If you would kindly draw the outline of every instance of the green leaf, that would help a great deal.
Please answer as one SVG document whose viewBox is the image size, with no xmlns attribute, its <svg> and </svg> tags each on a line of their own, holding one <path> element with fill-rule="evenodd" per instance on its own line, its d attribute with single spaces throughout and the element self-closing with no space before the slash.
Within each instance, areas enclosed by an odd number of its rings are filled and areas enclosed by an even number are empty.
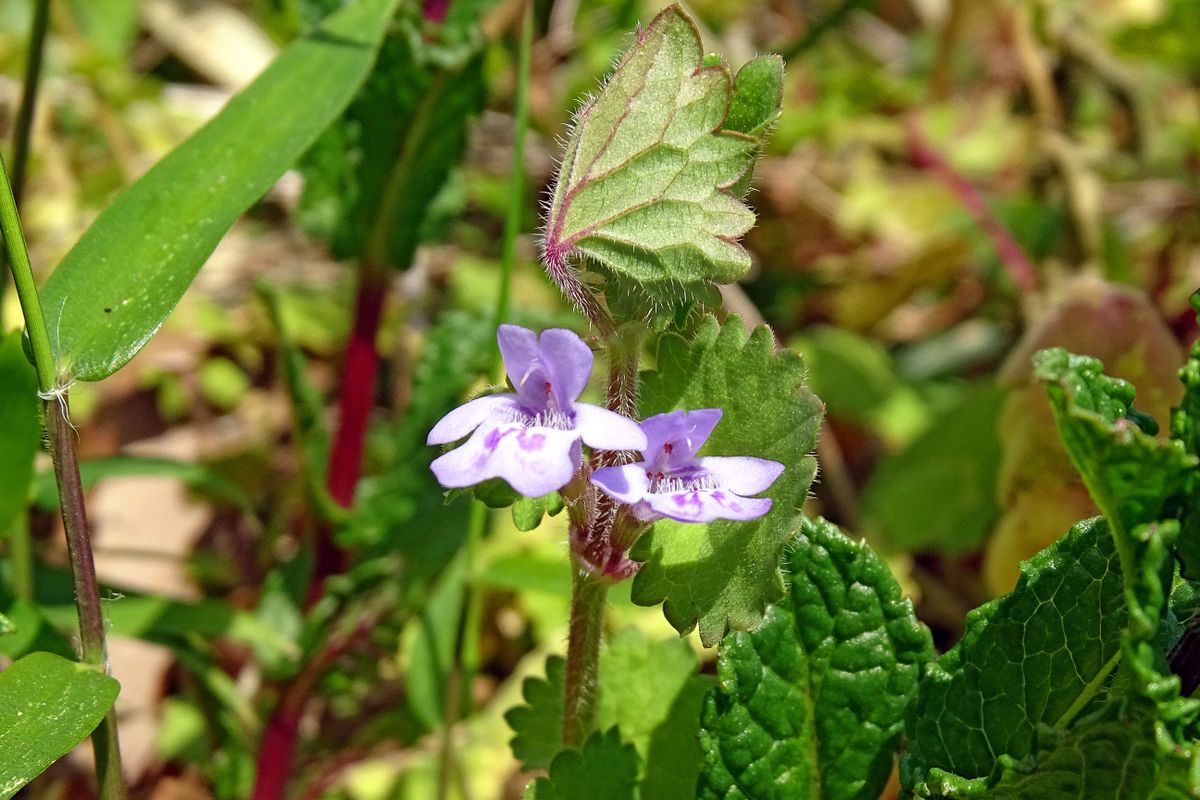
<svg viewBox="0 0 1200 800">
<path fill-rule="evenodd" d="M 0 654 L 14 660 L 36 651 L 50 652 L 73 660 L 76 655 L 74 646 L 46 617 L 37 605 L 26 600 L 16 599 L 5 610 L 8 625 L 7 629 L 0 623 Z"/>
<path fill-rule="evenodd" d="M 565 506 L 563 499 L 556 491 L 537 498 L 519 497 L 512 506 L 512 516 L 515 527 L 520 531 L 531 531 L 541 523 L 543 516 L 554 516 L 561 512 Z"/>
<path fill-rule="evenodd" d="M 81 478 L 84 487 L 89 488 L 106 479 L 122 477 L 165 477 L 179 480 L 189 488 L 230 504 L 253 516 L 253 503 L 240 487 L 206 465 L 164 458 L 120 455 L 108 457 L 89 459 L 79 462 Z M 33 504 L 45 510 L 57 509 L 58 491 L 53 472 L 47 469 L 37 475 L 32 488 Z"/>
<path fill-rule="evenodd" d="M 0 800 L 7 800 L 91 733 L 112 706 L 120 689 L 116 681 L 90 667 L 47 653 L 34 653 L 15 662 L 0 674 L 0 770 Z"/>
<path fill-rule="evenodd" d="M 712 681 L 709 676 L 697 676 L 697 658 L 691 647 L 680 638 L 653 642 L 639 629 L 631 627 L 618 632 L 601 652 L 599 667 L 599 695 L 597 699 L 597 726 L 602 730 L 613 726 L 619 729 L 622 739 L 636 747 L 642 765 L 641 796 L 657 800 L 692 800 L 701 762 L 701 753 L 698 737 L 701 702 Z"/>
<path fill-rule="evenodd" d="M 3 457 L 0 461 L 0 540 L 5 535 L 27 502 L 29 487 L 33 477 L 34 458 L 39 449 L 41 428 L 38 412 L 37 383 L 36 374 L 23 353 L 20 332 L 12 332 L 0 339 L 0 418 L 0 440 L 3 444 Z"/>
<path fill-rule="evenodd" d="M 562 733 L 565 683 L 565 660 L 559 656 L 551 656 L 546 661 L 546 678 L 534 677 L 526 678 L 522 685 L 522 696 L 525 703 L 506 712 L 505 719 L 515 735 L 510 744 L 514 756 L 522 762 L 522 770 L 548 769 L 556 754 L 563 749 Z"/>
<path fill-rule="evenodd" d="M 466 576 L 466 560 L 460 556 L 445 570 L 411 624 L 413 638 L 404 646 L 408 661 L 405 675 L 406 700 L 415 717 L 429 730 L 437 729 L 445 718 L 446 687 L 453 667 L 455 643 L 458 636 Z"/>
<path fill-rule="evenodd" d="M 379 60 L 360 93 L 339 121 L 321 137 L 304 159 L 305 191 L 299 208 L 301 224 L 329 241 L 335 258 L 361 258 L 376 267 L 408 268 L 419 241 L 428 210 L 465 150 L 469 122 L 481 110 L 485 94 L 481 57 L 476 56 L 462 64 L 446 68 L 430 68 L 420 62 L 414 48 L 423 46 L 420 38 L 399 33 L 388 37 L 380 50 Z"/>
<path fill-rule="evenodd" d="M 646 298 L 657 304 L 673 305 L 684 295 L 704 290 L 711 283 L 729 283 L 744 275 L 750 266 L 749 254 L 735 241 L 752 227 L 755 215 L 742 203 L 735 187 L 753 163 L 758 144 L 755 135 L 722 128 L 733 97 L 733 79 L 725 62 L 705 63 L 697 26 L 679 5 L 671 5 L 636 35 L 636 40 L 598 94 L 578 111 L 556 181 L 547 223 L 544 254 L 550 273 L 568 269 L 568 258 L 582 256 L 608 281 L 607 293 Z M 773 69 L 781 81 L 782 61 L 765 59 L 753 63 L 737 106 L 737 123 L 754 130 L 773 113 L 760 107 L 772 91 Z"/>
<path fill-rule="evenodd" d="M 987 537 L 998 514 L 997 483 L 1002 454 L 998 428 L 1006 393 L 993 386 L 975 391 L 932 424 L 927 432 L 902 452 L 881 462 L 864 489 L 862 498 L 864 523 L 890 549 L 907 552 L 928 549 L 956 552 L 976 547 Z"/>
<path fill-rule="evenodd" d="M 597 707 L 597 728 L 619 727 L 623 740 L 635 746 L 643 768 L 640 777 L 643 796 L 660 800 L 691 800 L 699 769 L 701 755 L 697 739 L 701 701 L 712 680 L 707 676 L 697 676 L 697 658 L 687 643 L 677 639 L 652 642 L 637 628 L 625 628 L 610 641 L 600 654 Z M 522 770 L 545 769 L 563 748 L 562 736 L 565 663 L 558 655 L 547 659 L 545 678 L 526 678 L 522 688 L 525 705 L 511 709 L 504 717 L 515 734 L 511 744 L 514 755 L 522 761 Z"/>
<path fill-rule="evenodd" d="M 190 602 L 157 596 L 111 593 L 104 605 L 104 617 L 110 633 L 178 647 L 194 635 L 208 640 L 222 638 L 246 644 L 262 652 L 261 657 L 274 663 L 297 659 L 300 654 L 296 644 L 249 612 L 234 608 L 219 600 L 206 599 Z M 47 618 L 64 630 L 76 624 L 74 603 L 48 604 L 43 601 L 43 610 Z"/>
<path fill-rule="evenodd" d="M 796 509 L 803 501 L 815 473 L 814 447 L 822 413 L 821 403 L 805 387 L 805 370 L 801 358 L 791 351 L 776 351 L 770 330 L 761 326 L 747 339 L 741 320 L 731 316 L 722 327 L 710 316 L 702 322 L 691 344 L 673 333 L 660 339 L 656 371 L 644 374 L 641 403 L 642 417 L 675 409 L 723 408 L 724 415 L 702 452 L 709 455 L 752 456 L 773 459 L 785 465 L 785 471 L 766 493 L 775 502 L 771 511 L 759 520 L 747 522 L 720 521 L 706 525 L 659 521 L 637 542 L 631 557 L 645 562 L 633 581 L 633 600 L 640 605 L 664 604 L 664 616 L 682 634 L 699 625 L 701 641 L 708 647 L 719 641 L 729 628 L 750 630 L 762 619 L 767 604 L 782 595 L 783 584 L 778 565 L 782 548 L 796 532 Z"/>
<path fill-rule="evenodd" d="M 1167 549 L 1179 530 L 1175 522 L 1158 525 L 1170 500 L 1187 484 L 1198 463 L 1179 440 L 1159 441 L 1140 427 L 1144 417 L 1133 409 L 1134 388 L 1127 382 L 1103 375 L 1101 362 L 1091 357 L 1077 356 L 1058 348 L 1040 351 L 1034 358 L 1036 375 L 1046 385 L 1060 438 L 1095 503 L 1106 517 L 1125 576 L 1132 639 L 1148 643 L 1156 634 L 1165 605 L 1170 576 L 1165 574 L 1153 552 Z"/>
<path fill-rule="evenodd" d="M 806 521 L 796 544 L 788 549 L 789 597 L 769 609 L 765 623 L 753 633 L 733 632 L 721 643 L 718 660 L 719 685 L 705 700 L 701 739 L 706 756 L 698 798 L 763 797 L 804 797 L 834 800 L 876 800 L 890 775 L 906 709 L 916 690 L 921 668 L 933 655 L 932 641 L 885 564 L 865 543 L 855 543 L 826 521 Z"/>
<path fill-rule="evenodd" d="M 1179 377 L 1184 387 L 1184 396 L 1179 406 L 1171 411 L 1170 434 L 1173 439 L 1182 442 L 1186 451 L 1194 456 L 1200 456 L 1200 340 L 1193 343 L 1188 361 L 1179 371 Z M 1193 580 L 1200 579 L 1200 504 L 1185 501 L 1200 494 L 1200 474 L 1192 470 L 1187 479 L 1189 484 L 1182 493 L 1182 507 L 1177 514 L 1181 520 L 1181 532 L 1178 542 L 1178 554 L 1184 576 Z M 1190 298 L 1200 322 L 1200 290 Z"/>
<path fill-rule="evenodd" d="M 550 765 L 548 777 L 539 778 L 526 796 L 541 800 L 633 800 L 638 797 L 637 786 L 638 756 L 634 746 L 622 743 L 618 730 L 614 728 L 606 732 L 593 734 L 584 744 L 582 750 L 567 749 L 558 754 Z"/>
<path fill-rule="evenodd" d="M 1189 781 L 1188 771 L 1194 767 L 1185 753 L 1165 752 L 1157 746 L 1154 709 L 1144 706 L 1132 715 L 1121 715 L 1111 707 L 1066 733 L 1043 725 L 1038 731 L 1036 756 L 1027 763 L 1004 762 L 1002 773 L 985 795 L 990 800 L 1077 800 L 1183 800 L 1196 797 L 1200 788 Z"/>
<path fill-rule="evenodd" d="M 1064 728 L 1102 694 L 1120 656 L 1122 636 L 1128 619 L 1119 562 L 1105 521 L 1094 519 L 1079 523 L 1067 535 L 1023 564 L 1015 590 L 972 611 L 962 641 L 926 668 L 907 730 L 910 752 L 905 771 L 919 782 L 923 773 L 934 768 L 967 778 L 982 778 L 990 774 L 1002 754 L 1019 760 L 1031 754 L 1038 724 Z"/>
<path fill-rule="evenodd" d="M 217 116 L 125 190 L 105 209 L 63 260 L 42 289 L 42 304 L 62 379 L 98 380 L 121 368 L 149 340 L 184 293 L 195 274 L 236 219 L 271 187 L 350 101 L 369 70 L 397 0 L 361 0 L 336 13 L 312 33 L 291 44 L 251 85 L 234 97 Z"/>
</svg>

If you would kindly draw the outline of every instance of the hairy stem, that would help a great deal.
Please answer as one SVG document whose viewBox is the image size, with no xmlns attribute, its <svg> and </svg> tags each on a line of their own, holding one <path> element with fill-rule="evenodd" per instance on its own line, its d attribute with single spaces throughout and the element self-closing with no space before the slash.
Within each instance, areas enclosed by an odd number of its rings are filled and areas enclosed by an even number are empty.
<svg viewBox="0 0 1200 800">
<path fill-rule="evenodd" d="M 563 732 L 564 746 L 579 748 L 593 730 L 595 722 L 599 650 L 603 629 L 605 602 L 610 583 L 581 564 L 575 563 L 568 640 L 568 647 L 565 680 Z"/>
<path fill-rule="evenodd" d="M 43 397 L 43 419 L 59 492 L 60 509 L 67 540 L 76 599 L 82 661 L 101 672 L 108 671 L 104 623 L 76 450 L 75 430 L 69 422 L 69 402 L 66 387 L 60 385 L 26 246 L 7 172 L 0 159 L 0 231 L 25 320 L 39 385 L 39 395 Z M 111 709 L 92 736 L 100 800 L 123 800 L 127 797 L 117 737 L 115 712 Z"/>
</svg>

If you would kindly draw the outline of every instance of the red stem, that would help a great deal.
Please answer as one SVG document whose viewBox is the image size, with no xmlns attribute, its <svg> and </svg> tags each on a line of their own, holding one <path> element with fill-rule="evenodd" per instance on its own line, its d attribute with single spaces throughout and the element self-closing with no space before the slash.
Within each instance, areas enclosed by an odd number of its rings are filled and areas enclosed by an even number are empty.
<svg viewBox="0 0 1200 800">
<path fill-rule="evenodd" d="M 331 496 L 339 505 L 348 508 L 352 505 L 355 489 L 361 474 L 365 436 L 369 414 L 373 405 L 379 360 L 376 342 L 387 286 L 386 281 L 372 275 L 364 268 L 361 274 L 356 300 L 355 321 L 346 352 L 341 393 L 339 425 L 331 453 L 328 476 L 328 486 Z"/>
<path fill-rule="evenodd" d="M 1033 292 L 1037 286 L 1037 271 L 1020 245 L 990 209 L 980 191 L 960 173 L 951 166 L 923 135 L 916 120 L 909 117 L 906 124 L 908 149 L 911 159 L 916 166 L 932 171 L 949 188 L 968 211 L 990 240 L 998 255 L 1014 283 L 1023 292 Z"/>
</svg>

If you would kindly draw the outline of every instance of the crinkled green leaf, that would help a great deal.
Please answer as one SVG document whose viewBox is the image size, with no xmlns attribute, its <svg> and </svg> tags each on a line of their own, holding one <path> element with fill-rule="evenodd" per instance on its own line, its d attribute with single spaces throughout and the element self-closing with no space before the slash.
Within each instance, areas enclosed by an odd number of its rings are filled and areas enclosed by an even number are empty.
<svg viewBox="0 0 1200 800">
<path fill-rule="evenodd" d="M 1170 433 L 1172 438 L 1182 443 L 1187 452 L 1195 456 L 1200 456 L 1200 341 L 1193 343 L 1188 361 L 1178 372 L 1184 387 L 1184 396 L 1179 406 L 1172 411 Z M 1178 554 L 1184 576 L 1194 580 L 1200 578 L 1200 503 L 1188 502 L 1188 498 L 1194 498 L 1200 494 L 1200 476 L 1193 470 L 1187 478 L 1187 484 L 1181 494 L 1178 513 L 1181 525 L 1181 532 L 1178 542 Z M 1200 290 L 1191 296 L 1191 301 L 1200 322 Z"/>
<path fill-rule="evenodd" d="M 747 339 L 741 320 L 732 316 L 722 327 L 711 316 L 702 322 L 691 344 L 675 334 L 660 339 L 656 370 L 643 376 L 641 411 L 643 417 L 676 409 L 723 408 L 724 415 L 702 452 L 707 455 L 752 456 L 774 459 L 786 468 L 766 494 L 775 502 L 770 513 L 751 522 L 720 521 L 705 525 L 660 521 L 639 540 L 631 555 L 643 563 L 632 588 L 634 602 L 645 606 L 663 602 L 666 619 L 681 633 L 699 625 L 701 642 L 710 647 L 730 629 L 748 630 L 761 620 L 768 603 L 780 597 L 784 588 L 778 565 L 782 549 L 797 530 L 796 509 L 803 502 L 817 466 L 812 456 L 823 406 L 805 386 L 805 368 L 799 355 L 776 350 L 770 330 L 761 326 Z"/>
<path fill-rule="evenodd" d="M 119 691 L 118 682 L 92 668 L 49 653 L 33 653 L 13 663 L 0 674 L 0 800 L 7 800 L 91 733 L 112 706 Z"/>
<path fill-rule="evenodd" d="M 69 252 L 45 284 L 40 295 L 57 364 L 63 376 L 96 381 L 119 369 L 146 344 L 185 292 L 192 279 L 235 220 L 260 198 L 343 110 L 367 75 L 398 0 L 364 0 L 345 6 L 310 34 L 289 45 L 252 84 L 230 100 L 220 113 L 115 198 Z"/>
<path fill-rule="evenodd" d="M 637 782 L 639 761 L 636 749 L 631 745 L 622 742 L 618 730 L 614 727 L 606 732 L 596 732 L 586 741 L 581 750 L 567 749 L 558 754 L 550 765 L 548 776 L 537 779 L 525 797 L 538 800 L 634 800 L 639 797 Z"/>
<path fill-rule="evenodd" d="M 765 623 L 753 633 L 733 632 L 721 642 L 718 664 L 719 687 L 706 698 L 701 735 L 706 758 L 698 797 L 713 799 L 787 797 L 839 800 L 876 800 L 890 775 L 906 709 L 916 691 L 921 668 L 933 655 L 932 641 L 882 559 L 864 543 L 855 543 L 826 521 L 806 521 L 797 542 L 788 551 L 789 596 L 769 609 Z"/>
<path fill-rule="evenodd" d="M 37 378 L 23 352 L 20 332 L 12 332 L 0 338 L 0 440 L 3 456 L 0 460 L 0 540 L 4 537 L 15 519 L 25 506 L 34 472 L 34 458 L 40 447 L 41 426 L 38 413 Z"/>
<path fill-rule="evenodd" d="M 1036 757 L 1029 763 L 1005 763 L 1000 774 L 985 796 L 990 800 L 1078 800 L 1183 800 L 1196 797 L 1200 789 L 1188 774 L 1197 768 L 1192 754 L 1162 750 L 1155 740 L 1155 719 L 1153 706 L 1143 705 L 1136 713 L 1124 715 L 1112 707 L 1066 732 L 1043 726 L 1038 731 Z"/>
<path fill-rule="evenodd" d="M 1128 702 L 1148 703 L 1153 707 L 1155 739 L 1162 755 L 1195 759 L 1194 726 L 1200 715 L 1200 700 L 1181 697 L 1179 677 L 1167 673 L 1161 629 L 1167 618 L 1168 598 L 1174 575 L 1173 547 L 1181 529 L 1176 514 L 1195 504 L 1188 492 L 1196 481 L 1197 459 L 1179 439 L 1157 440 L 1140 423 L 1142 416 L 1132 408 L 1133 387 L 1103 374 L 1099 361 L 1049 349 L 1035 356 L 1036 373 L 1046 384 L 1060 437 L 1097 506 L 1105 515 L 1121 565 L 1129 627 L 1121 644 L 1122 668 L 1131 687 Z"/>
<path fill-rule="evenodd" d="M 1133 408 L 1134 388 L 1127 382 L 1103 375 L 1101 362 L 1091 357 L 1073 355 L 1059 348 L 1039 352 L 1035 357 L 1036 376 L 1046 384 L 1061 439 L 1098 507 L 1108 520 L 1120 550 L 1139 526 L 1162 518 L 1163 505 L 1178 491 L 1188 471 L 1196 468 L 1196 458 L 1188 453 L 1180 441 L 1159 441 L 1140 427 L 1143 417 Z"/>
<path fill-rule="evenodd" d="M 746 133 L 723 128 L 730 109 L 734 81 L 725 62 L 705 62 L 697 26 L 679 5 L 670 5 L 637 34 L 636 40 L 598 94 L 578 111 L 557 178 L 547 221 L 544 255 L 551 273 L 567 269 L 568 258 L 583 256 L 612 284 L 607 291 L 672 304 L 685 292 L 738 279 L 750 268 L 749 255 L 736 241 L 754 225 L 754 215 L 742 202 L 735 186 L 752 165 L 757 149 L 757 138 L 779 105 L 772 81 L 781 79 L 782 61 L 770 58 L 753 62 L 738 101 L 736 123 L 749 129 Z M 775 110 L 762 108 L 766 96 L 775 101 Z"/>
<path fill-rule="evenodd" d="M 515 734 L 510 744 L 514 756 L 522 762 L 522 770 L 547 769 L 557 753 L 563 749 L 563 739 L 562 735 L 565 679 L 565 660 L 559 656 L 551 656 L 546 663 L 546 678 L 534 677 L 526 678 L 522 685 L 522 695 L 525 704 L 509 710 L 505 715 L 505 720 Z"/>
<path fill-rule="evenodd" d="M 1034 732 L 1041 723 L 1062 728 L 1100 695 L 1119 658 L 1121 641 L 1127 619 L 1120 566 L 1105 521 L 1096 519 L 1080 523 L 1060 540 L 1023 564 L 1017 586 L 1007 595 L 970 612 L 963 640 L 926 668 L 907 728 L 910 751 L 905 770 L 916 778 L 935 768 L 966 778 L 983 778 L 992 772 L 1000 755 L 1021 759 L 1033 752 Z"/>
</svg>

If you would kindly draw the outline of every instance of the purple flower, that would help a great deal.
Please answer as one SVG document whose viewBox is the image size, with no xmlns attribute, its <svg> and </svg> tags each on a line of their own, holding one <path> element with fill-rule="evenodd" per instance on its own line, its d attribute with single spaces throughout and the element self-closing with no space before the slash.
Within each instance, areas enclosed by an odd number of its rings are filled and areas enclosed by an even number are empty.
<svg viewBox="0 0 1200 800">
<path fill-rule="evenodd" d="M 450 412 L 436 424 L 427 437 L 427 444 L 445 444 L 471 434 L 467 442 L 432 461 L 431 469 L 444 487 L 465 487 L 493 478 L 503 478 L 520 494 L 536 498 L 565 486 L 581 466 L 581 440 L 591 448 L 611 450 L 639 450 L 647 446 L 647 438 L 635 421 L 600 407 L 576 402 L 590 377 L 593 360 L 591 349 L 573 332 L 563 329 L 548 329 L 539 336 L 530 330 L 512 325 L 500 325 L 497 337 L 507 374 L 516 392 L 480 397 Z"/>
<path fill-rule="evenodd" d="M 592 474 L 591 481 L 607 494 L 620 501 L 631 505 L 635 515 L 644 522 L 664 517 L 684 522 L 709 522 L 716 519 L 747 520 L 763 516 L 772 506 L 771 498 L 746 497 L 766 490 L 784 469 L 783 465 L 774 461 L 752 457 L 696 457 L 695 453 L 708 438 L 722 416 L 721 409 L 704 409 L 687 412 L 679 411 L 649 417 L 641 425 L 648 439 L 643 461 L 629 465 L 601 468 Z"/>
</svg>

